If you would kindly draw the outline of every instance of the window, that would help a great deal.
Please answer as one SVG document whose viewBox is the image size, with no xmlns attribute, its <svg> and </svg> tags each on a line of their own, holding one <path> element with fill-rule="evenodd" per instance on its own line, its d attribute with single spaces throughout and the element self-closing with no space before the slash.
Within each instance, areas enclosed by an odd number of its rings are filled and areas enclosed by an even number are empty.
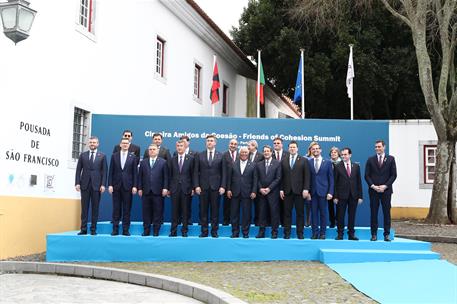
<svg viewBox="0 0 457 304">
<path fill-rule="evenodd" d="M 424 151 L 423 149 L 424 159 L 424 177 L 423 179 L 425 184 L 433 184 L 434 180 L 435 172 L 436 156 L 436 152 L 437 146 L 435 145 L 424 145 Z"/>
<path fill-rule="evenodd" d="M 193 93 L 194 97 L 200 99 L 201 97 L 200 78 L 201 80 L 201 66 L 200 66 L 197 64 L 195 64 L 194 67 L 194 86 Z"/>
<path fill-rule="evenodd" d="M 222 114 L 228 115 L 228 101 L 229 95 L 228 97 L 229 91 L 229 86 L 225 84 L 223 84 L 223 90 L 222 107 Z"/>
<path fill-rule="evenodd" d="M 89 127 L 89 120 L 90 112 L 84 110 L 76 107 L 74 109 L 73 131 L 72 154 L 72 159 L 78 159 L 80 154 L 84 151 L 85 145 L 87 139 Z"/>
<path fill-rule="evenodd" d="M 79 16 L 78 20 L 79 24 L 80 25 L 89 32 L 94 34 L 94 1 L 96 0 L 80 0 L 79 12 Z"/>
<path fill-rule="evenodd" d="M 164 64 L 165 44 L 165 40 L 159 37 L 157 37 L 156 48 L 156 74 L 160 76 L 160 77 L 164 77 Z"/>
</svg>

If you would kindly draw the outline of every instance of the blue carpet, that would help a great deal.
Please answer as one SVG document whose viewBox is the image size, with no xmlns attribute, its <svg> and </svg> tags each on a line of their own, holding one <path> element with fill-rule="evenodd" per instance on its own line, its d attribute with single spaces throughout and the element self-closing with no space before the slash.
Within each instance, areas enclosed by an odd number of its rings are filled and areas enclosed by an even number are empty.
<svg viewBox="0 0 457 304">
<path fill-rule="evenodd" d="M 457 303 L 457 266 L 450 263 L 444 260 L 416 260 L 412 261 L 390 262 L 350 263 L 342 263 L 326 264 L 360 291 L 375 300 L 381 303 Z"/>
</svg>

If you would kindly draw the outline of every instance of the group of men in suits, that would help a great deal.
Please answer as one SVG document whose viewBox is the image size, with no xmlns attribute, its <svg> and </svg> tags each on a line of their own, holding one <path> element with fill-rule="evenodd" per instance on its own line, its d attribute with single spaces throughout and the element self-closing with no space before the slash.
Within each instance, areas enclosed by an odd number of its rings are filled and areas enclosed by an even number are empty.
<svg viewBox="0 0 457 304">
<path fill-rule="evenodd" d="M 224 225 L 232 224 L 232 238 L 243 237 L 248 239 L 252 216 L 258 229 L 257 238 L 264 238 L 266 226 L 271 226 L 272 239 L 278 238 L 278 226 L 283 225 L 285 239 L 291 238 L 292 213 L 295 208 L 297 239 L 304 239 L 305 214 L 311 214 L 312 239 L 326 239 L 327 201 L 332 199 L 337 205 L 338 231 L 337 240 L 343 239 L 346 210 L 348 214 L 348 239 L 357 240 L 354 229 L 356 209 L 363 199 L 360 166 L 351 160 L 352 152 L 350 148 L 342 148 L 342 161 L 333 166 L 331 161 L 323 158 L 320 145 L 316 142 L 310 145 L 308 157 L 299 155 L 297 141 L 288 142 L 288 151 L 284 151 L 282 138 L 274 138 L 273 147 L 266 145 L 260 153 L 256 140 L 249 141 L 248 146 L 238 150 L 238 143 L 235 138 L 230 141 L 228 150 L 223 153 L 216 150 L 217 140 L 214 135 L 208 135 L 205 140 L 205 150 L 198 153 L 189 149 L 189 137 L 183 136 L 176 143 L 176 150 L 173 155 L 162 144 L 162 136 L 159 132 L 153 135 L 153 143 L 148 147 L 140 161 L 140 148 L 130 142 L 133 137 L 132 131 L 126 130 L 119 145 L 115 146 L 108 171 L 106 156 L 98 150 L 98 139 L 92 136 L 89 141 L 89 150 L 80 155 L 76 172 L 76 190 L 81 192 L 81 234 L 87 234 L 87 213 L 92 203 L 91 234 L 96 234 L 100 194 L 105 191 L 104 186 L 108 180 L 108 189 L 113 198 L 113 235 L 118 235 L 120 222 L 122 218 L 122 234 L 128 236 L 129 232 L 132 196 L 138 193 L 142 200 L 143 224 L 143 236 L 153 235 L 157 236 L 163 221 L 164 197 L 171 196 L 172 213 L 170 237 L 177 236 L 178 225 L 182 222 L 181 235 L 187 237 L 192 212 L 191 207 L 192 196 L 199 195 L 199 223 L 201 227 L 200 237 L 218 237 L 220 197 L 224 195 Z M 384 239 L 389 242 L 390 226 L 390 199 L 396 175 L 395 158 L 384 153 L 385 145 L 383 141 L 377 141 L 375 145 L 376 155 L 367 160 L 365 178 L 370 188 L 371 225 L 372 241 L 377 239 L 377 215 L 380 204 L 384 214 Z M 254 215 L 250 214 L 254 205 Z"/>
</svg>

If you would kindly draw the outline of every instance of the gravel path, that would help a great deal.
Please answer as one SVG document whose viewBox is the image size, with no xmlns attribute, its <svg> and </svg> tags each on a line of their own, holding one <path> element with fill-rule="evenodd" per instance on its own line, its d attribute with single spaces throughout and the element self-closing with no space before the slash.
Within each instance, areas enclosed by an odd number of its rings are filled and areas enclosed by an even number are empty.
<svg viewBox="0 0 457 304">
<path fill-rule="evenodd" d="M 427 224 L 422 221 L 414 220 L 406 220 L 404 221 L 393 221 L 392 226 L 395 230 L 396 234 L 409 235 L 420 235 L 433 236 L 452 237 L 457 238 L 457 225 L 441 225 Z"/>
</svg>

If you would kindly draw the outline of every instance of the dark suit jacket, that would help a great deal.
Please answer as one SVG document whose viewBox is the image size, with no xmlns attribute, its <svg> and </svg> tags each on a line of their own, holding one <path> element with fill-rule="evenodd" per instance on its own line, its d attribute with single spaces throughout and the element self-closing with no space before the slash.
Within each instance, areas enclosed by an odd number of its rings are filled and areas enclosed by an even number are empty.
<svg viewBox="0 0 457 304">
<path fill-rule="evenodd" d="M 101 186 L 106 185 L 107 171 L 108 173 L 106 155 L 101 152 L 97 151 L 97 152 L 94 158 L 94 162 L 90 162 L 90 151 L 87 151 L 80 154 L 77 164 L 76 172 L 75 177 L 75 185 L 80 185 L 81 190 L 88 190 L 90 186 L 95 191 L 99 191 Z"/>
<path fill-rule="evenodd" d="M 226 180 L 228 184 L 228 172 L 229 168 L 234 162 L 232 158 L 229 150 L 228 150 L 224 152 L 222 156 L 223 162 L 224 168 L 225 166 Z M 239 153 L 240 152 L 236 151 L 235 157 L 235 161 L 239 159 Z"/>
<path fill-rule="evenodd" d="M 255 164 L 248 160 L 243 174 L 241 174 L 241 162 L 239 159 L 235 162 L 228 166 L 228 170 L 227 177 L 228 175 L 227 184 L 227 191 L 231 191 L 233 196 L 236 197 L 240 196 L 243 198 L 249 198 L 252 193 L 257 193 L 257 173 Z"/>
<path fill-rule="evenodd" d="M 132 143 L 131 143 L 129 147 L 128 151 L 133 153 L 137 158 L 140 158 L 140 147 Z M 120 149 L 120 145 L 115 145 L 113 149 L 113 154 L 118 152 L 122 149 Z"/>
<path fill-rule="evenodd" d="M 189 154 L 188 154 L 183 157 L 183 164 L 181 172 L 179 170 L 179 157 L 180 156 L 176 155 L 172 157 L 168 164 L 169 170 L 169 190 L 173 193 L 177 191 L 179 186 L 181 187 L 181 191 L 186 194 L 191 194 L 194 184 L 193 178 L 194 172 L 194 157 Z"/>
<path fill-rule="evenodd" d="M 199 187 L 203 190 L 217 190 L 221 187 L 226 188 L 226 169 L 223 163 L 222 158 L 222 153 L 216 150 L 213 156 L 213 160 L 211 166 L 209 165 L 207 157 L 207 150 L 203 150 L 202 152 L 198 153 L 195 159 L 195 171 L 194 180 L 196 184 L 196 187 Z"/>
<path fill-rule="evenodd" d="M 171 154 L 170 154 L 169 150 L 162 145 L 159 150 L 158 157 L 162 158 L 166 161 L 168 162 L 171 158 Z M 143 159 L 145 159 L 149 157 L 149 154 L 148 149 L 146 149 L 143 156 Z"/>
<path fill-rule="evenodd" d="M 276 159 L 271 159 L 270 167 L 269 168 L 268 173 L 266 173 L 265 160 L 259 161 L 261 162 L 256 163 L 258 180 L 258 189 L 263 188 L 268 188 L 272 191 L 270 193 L 278 192 L 277 193 L 279 196 L 279 188 L 281 180 L 282 174 L 281 164 Z"/>
<path fill-rule="evenodd" d="M 281 156 L 281 161 L 287 157 L 290 154 L 287 150 L 286 152 L 283 148 Z M 273 150 L 272 158 L 273 157 L 274 159 L 278 159 L 276 157 L 276 151 Z"/>
<path fill-rule="evenodd" d="M 384 193 L 392 193 L 393 189 L 392 184 L 396 180 L 397 174 L 395 158 L 389 155 L 385 155 L 383 162 L 383 165 L 379 168 L 377 156 L 376 154 L 368 159 L 366 164 L 365 171 L 365 179 L 369 187 L 372 185 L 386 185 L 387 187 Z M 370 188 L 370 191 L 374 191 L 374 190 Z"/>
<path fill-rule="evenodd" d="M 152 192 L 152 194 L 157 195 L 161 195 L 163 189 L 168 189 L 169 181 L 168 176 L 169 172 L 167 163 L 163 158 L 157 157 L 152 170 L 149 163 L 149 156 L 141 161 L 139 169 L 138 184 L 138 190 L 143 190 L 144 194 L 148 194 Z"/>
<path fill-rule="evenodd" d="M 195 156 L 197 153 L 197 151 L 191 150 L 189 149 L 188 153 L 186 154 L 195 158 Z M 176 149 L 173 153 L 173 157 L 177 155 Z"/>
<path fill-rule="evenodd" d="M 137 185 L 138 159 L 132 152 L 129 152 L 125 162 L 124 169 L 122 169 L 121 164 L 121 152 L 115 152 L 111 157 L 108 178 L 108 185 L 113 187 L 116 191 L 121 190 L 122 185 L 122 190 L 129 191 Z"/>
<path fill-rule="evenodd" d="M 290 167 L 290 154 L 281 160 L 282 172 L 282 178 L 281 189 L 286 196 L 292 193 L 297 195 L 301 195 L 304 189 L 310 191 L 310 172 L 308 166 L 309 166 L 307 161 L 304 157 L 297 155 L 295 161 L 294 165 L 292 169 Z"/>
<path fill-rule="evenodd" d="M 334 178 L 333 174 L 332 161 L 328 160 L 322 158 L 321 164 L 318 172 L 316 174 L 314 167 L 314 158 L 308 159 L 309 169 L 311 173 L 311 196 L 316 195 L 321 196 L 319 197 L 324 197 L 328 194 L 334 195 Z"/>
<path fill-rule="evenodd" d="M 360 167 L 358 163 L 351 162 L 351 174 L 349 178 L 346 170 L 345 163 L 342 161 L 335 165 L 334 170 L 335 187 L 335 191 L 334 198 L 346 200 L 351 197 L 355 199 L 363 199 L 363 193 L 361 179 Z"/>
<path fill-rule="evenodd" d="M 264 160 L 264 157 L 262 153 L 260 153 L 257 149 L 256 154 L 254 157 L 254 162 L 258 162 Z M 248 159 L 251 160 L 252 154 L 253 153 L 249 153 L 249 155 Z"/>
</svg>

